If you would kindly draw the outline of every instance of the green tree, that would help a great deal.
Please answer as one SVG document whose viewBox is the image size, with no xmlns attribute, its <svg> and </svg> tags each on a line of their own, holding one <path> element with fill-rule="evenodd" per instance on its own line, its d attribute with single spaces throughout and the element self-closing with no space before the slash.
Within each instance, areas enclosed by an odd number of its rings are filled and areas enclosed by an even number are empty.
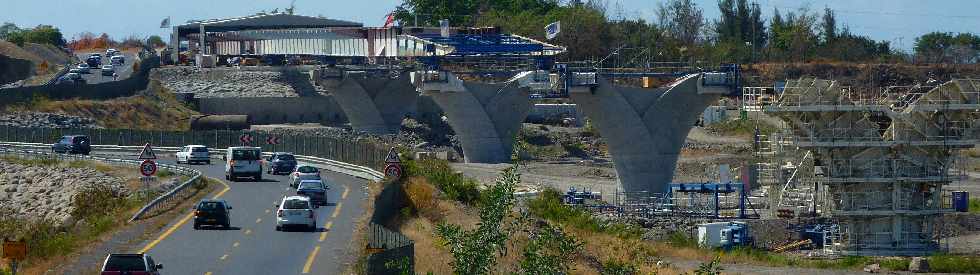
<svg viewBox="0 0 980 275">
<path fill-rule="evenodd" d="M 665 3 L 659 3 L 658 10 L 659 27 L 670 35 L 674 39 L 680 42 L 680 44 L 686 47 L 694 46 L 702 37 L 702 31 L 705 25 L 705 20 L 703 14 L 703 10 L 690 0 L 671 0 Z"/>
<path fill-rule="evenodd" d="M 530 240 L 524 250 L 520 265 L 523 274 L 533 275 L 542 274 L 567 274 L 570 268 L 570 263 L 584 244 L 565 232 L 559 227 L 545 223 L 536 233 L 530 234 Z"/>
<path fill-rule="evenodd" d="M 915 44 L 914 49 L 916 56 L 920 61 L 925 62 L 943 63 L 947 61 L 947 52 L 953 45 L 953 37 L 951 33 L 943 32 L 930 32 L 915 39 Z"/>
<path fill-rule="evenodd" d="M 832 44 L 837 37 L 837 27 L 836 18 L 835 14 L 833 10 L 829 8 L 825 8 L 824 14 L 822 18 L 821 26 L 822 30 L 821 34 L 823 39 L 823 42 L 827 45 Z"/>
<path fill-rule="evenodd" d="M 150 47 L 157 48 L 165 47 L 167 44 L 160 36 L 156 35 L 151 35 L 153 36 L 148 37 L 146 41 L 146 44 L 150 46 Z"/>
<path fill-rule="evenodd" d="M 16 33 L 21 31 L 21 29 L 14 24 L 15 23 L 6 22 L 1 25 L 0 26 L 0 39 L 2 39 L 6 40 L 8 36 L 12 33 Z"/>
<path fill-rule="evenodd" d="M 66 42 L 62 34 L 59 29 L 49 25 L 40 25 L 26 32 L 26 41 L 28 42 L 40 44 L 48 44 L 56 46 L 65 46 Z"/>
</svg>

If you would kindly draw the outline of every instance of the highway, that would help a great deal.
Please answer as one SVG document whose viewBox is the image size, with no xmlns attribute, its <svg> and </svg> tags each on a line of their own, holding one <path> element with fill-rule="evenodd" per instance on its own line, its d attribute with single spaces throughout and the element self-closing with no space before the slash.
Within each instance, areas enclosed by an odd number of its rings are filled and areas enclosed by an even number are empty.
<svg viewBox="0 0 980 275">
<path fill-rule="evenodd" d="M 326 171 L 321 172 L 325 181 L 331 186 L 328 195 L 329 204 L 316 210 L 318 227 L 316 232 L 285 232 L 275 231 L 276 215 L 276 205 L 285 195 L 294 193 L 286 183 L 288 176 L 276 176 L 264 174 L 262 182 L 228 182 L 224 180 L 223 162 L 219 160 L 212 165 L 193 165 L 207 176 L 221 180 L 222 184 L 211 197 L 227 200 L 232 207 L 231 214 L 232 223 L 230 230 L 212 229 L 193 230 L 192 213 L 182 215 L 140 246 L 142 251 L 131 252 L 145 252 L 164 265 L 163 274 L 334 274 L 342 272 L 354 258 L 350 248 L 353 235 L 354 223 L 363 213 L 362 203 L 365 198 L 365 180 Z M 173 157 L 159 162 L 173 164 Z"/>
<path fill-rule="evenodd" d="M 133 72 L 133 64 L 135 64 L 136 58 L 136 54 L 132 52 L 123 52 L 125 64 L 121 65 L 114 65 L 116 73 L 120 74 L 118 80 L 127 79 Z M 94 84 L 113 81 L 112 76 L 102 76 L 100 68 L 92 68 L 88 74 L 80 74 L 86 80 L 86 84 Z M 103 65 L 110 64 L 109 57 L 105 57 L 105 51 L 99 52 L 77 52 L 75 53 L 79 60 L 79 62 L 85 62 L 90 54 L 94 53 L 98 53 L 102 55 L 102 61 Z M 77 66 L 77 63 L 72 66 Z"/>
</svg>

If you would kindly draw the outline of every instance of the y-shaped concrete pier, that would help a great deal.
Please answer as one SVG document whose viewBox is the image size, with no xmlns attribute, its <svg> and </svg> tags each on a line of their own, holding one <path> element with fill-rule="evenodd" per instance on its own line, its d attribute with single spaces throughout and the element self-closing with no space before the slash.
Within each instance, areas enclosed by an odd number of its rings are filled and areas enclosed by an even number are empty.
<svg viewBox="0 0 980 275">
<path fill-rule="evenodd" d="M 625 192 L 644 191 L 662 193 L 666 191 L 666 186 L 672 179 L 680 151 L 691 128 L 704 109 L 718 100 L 720 96 L 729 93 L 727 88 L 702 86 L 702 74 L 693 74 L 681 78 L 663 88 L 653 89 L 614 86 L 603 78 L 597 78 L 593 86 L 575 86 L 570 89 L 570 97 L 595 125 L 607 143 L 621 184 Z"/>
<path fill-rule="evenodd" d="M 320 81 L 327 87 L 346 115 L 353 129 L 359 131 L 375 134 L 396 134 L 400 129 L 401 123 L 405 116 L 416 111 L 418 95 L 408 74 L 404 73 L 395 78 L 388 77 L 384 78 L 366 76 L 361 72 L 348 72 L 337 80 Z"/>
<path fill-rule="evenodd" d="M 504 83 L 492 84 L 465 82 L 450 72 L 421 72 L 412 78 L 421 81 L 420 89 L 423 95 L 431 97 L 445 112 L 450 125 L 459 137 L 466 162 L 475 163 L 500 163 L 509 162 L 515 138 L 530 109 L 529 91 L 522 82 L 527 82 L 523 78 L 535 72 L 525 72 Z"/>
</svg>

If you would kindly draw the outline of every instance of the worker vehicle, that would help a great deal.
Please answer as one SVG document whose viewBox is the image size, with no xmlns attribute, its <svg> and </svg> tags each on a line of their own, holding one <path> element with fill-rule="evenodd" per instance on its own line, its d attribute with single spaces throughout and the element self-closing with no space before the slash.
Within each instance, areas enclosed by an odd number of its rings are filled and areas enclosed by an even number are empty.
<svg viewBox="0 0 980 275">
<path fill-rule="evenodd" d="M 289 196 L 282 199 L 281 203 L 277 204 L 276 219 L 276 231 L 281 231 L 291 227 L 298 226 L 313 232 L 316 228 L 316 215 L 309 197 L 301 196 Z"/>
<path fill-rule="evenodd" d="M 88 155 L 91 151 L 91 143 L 89 137 L 82 135 L 67 135 L 61 137 L 57 142 L 53 144 L 51 148 L 53 152 L 58 153 L 79 154 Z"/>
<path fill-rule="evenodd" d="M 284 172 L 287 173 L 291 172 L 297 167 L 297 162 L 295 156 L 291 153 L 277 152 L 266 158 L 265 164 L 267 165 L 266 169 L 267 173 L 276 175 Z"/>
<path fill-rule="evenodd" d="M 225 200 L 218 200 L 206 199 L 199 202 L 194 208 L 194 214 L 193 229 L 199 229 L 203 226 L 218 226 L 226 229 L 230 228 L 230 215 L 232 207 Z"/>
<path fill-rule="evenodd" d="M 253 180 L 258 181 L 262 180 L 261 148 L 255 147 L 229 147 L 226 152 L 225 156 L 223 157 L 226 161 L 225 170 L 225 174 L 226 180 L 235 180 L 241 177 L 251 177 Z"/>
<path fill-rule="evenodd" d="M 100 274 L 103 275 L 159 275 L 163 265 L 154 261 L 151 256 L 144 254 L 109 254 L 104 261 Z"/>
</svg>

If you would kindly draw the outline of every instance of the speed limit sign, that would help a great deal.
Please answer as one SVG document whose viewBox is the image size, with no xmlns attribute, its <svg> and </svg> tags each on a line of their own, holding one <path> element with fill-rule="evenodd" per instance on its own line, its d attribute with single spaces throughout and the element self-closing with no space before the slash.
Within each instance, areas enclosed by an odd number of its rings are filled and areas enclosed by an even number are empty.
<svg viewBox="0 0 980 275">
<path fill-rule="evenodd" d="M 144 176 L 148 176 L 146 177 L 153 176 L 157 171 L 157 166 L 154 161 L 150 160 L 145 160 L 139 165 L 140 173 Z"/>
</svg>

